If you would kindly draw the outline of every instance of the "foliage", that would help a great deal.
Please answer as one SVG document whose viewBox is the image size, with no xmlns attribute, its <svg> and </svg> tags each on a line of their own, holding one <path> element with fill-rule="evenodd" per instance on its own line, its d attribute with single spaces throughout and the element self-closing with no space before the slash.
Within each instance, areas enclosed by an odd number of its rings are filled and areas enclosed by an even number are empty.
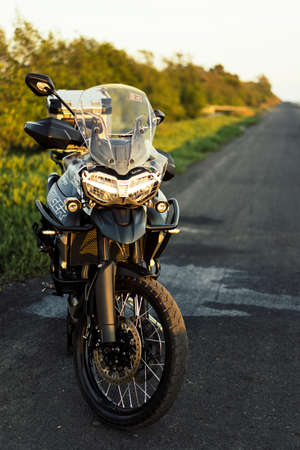
<svg viewBox="0 0 300 450">
<path fill-rule="evenodd" d="M 23 132 L 23 123 L 29 120 L 33 121 L 44 117 L 46 113 L 44 101 L 37 97 L 25 86 L 24 79 L 27 72 L 37 72 L 49 74 L 58 88 L 71 89 L 83 89 L 102 83 L 121 83 L 133 85 L 145 91 L 154 107 L 165 111 L 171 120 L 194 118 L 199 117 L 203 106 L 208 104 L 248 105 L 256 107 L 266 102 L 277 98 L 272 94 L 270 84 L 265 76 L 261 76 L 257 82 L 242 83 L 236 75 L 228 73 L 220 64 L 207 71 L 178 53 L 173 59 L 165 60 L 163 69 L 159 70 L 154 66 L 152 53 L 145 51 L 141 52 L 141 60 L 136 60 L 123 50 L 116 49 L 112 44 L 82 37 L 66 42 L 50 33 L 45 37 L 27 21 L 19 19 L 16 25 L 12 39 L 7 41 L 4 31 L 0 30 L 0 115 L 1 127 L 0 144 L 3 148 L 16 149 L 35 147 L 34 141 Z"/>
<path fill-rule="evenodd" d="M 50 171 L 53 171 L 54 165 L 46 152 L 39 154 L 26 156 L 25 154 L 17 155 L 12 155 L 0 149 L 0 202 L 1 206 L 0 219 L 0 230 L 1 234 L 0 243 L 0 278 L 11 279 L 18 279 L 39 274 L 44 271 L 48 263 L 48 258 L 41 254 L 36 247 L 31 227 L 34 221 L 39 221 L 39 214 L 36 209 L 34 202 L 36 198 L 45 199 L 45 188 L 47 177 Z"/>
</svg>

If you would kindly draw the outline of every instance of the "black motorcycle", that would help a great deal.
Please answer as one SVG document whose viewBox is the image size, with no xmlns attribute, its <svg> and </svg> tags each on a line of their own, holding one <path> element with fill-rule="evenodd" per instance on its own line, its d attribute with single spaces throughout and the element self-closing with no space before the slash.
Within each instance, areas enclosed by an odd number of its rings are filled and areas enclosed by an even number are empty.
<svg viewBox="0 0 300 450">
<path fill-rule="evenodd" d="M 157 280 L 160 270 L 159 258 L 166 246 L 171 235 L 178 232 L 179 209 L 176 199 L 167 200 L 159 189 L 162 182 L 174 176 L 174 162 L 168 154 L 153 148 L 152 143 L 156 126 L 164 119 L 164 113 L 153 110 L 145 93 L 131 86 L 116 84 L 101 85 L 82 91 L 56 91 L 49 76 L 31 73 L 26 76 L 26 84 L 37 96 L 46 96 L 49 118 L 25 124 L 25 131 L 46 149 L 51 149 L 50 156 L 61 167 L 62 175 L 51 173 L 48 180 L 46 205 L 36 199 L 36 205 L 41 215 L 41 223 L 33 226 L 40 249 L 48 253 L 51 259 L 50 272 L 57 295 L 68 294 L 67 334 L 68 350 L 73 352 L 76 373 L 83 396 L 102 421 L 116 427 L 129 428 L 152 423 L 161 417 L 172 405 L 183 382 L 187 352 L 187 335 L 181 312 L 170 294 Z"/>
</svg>

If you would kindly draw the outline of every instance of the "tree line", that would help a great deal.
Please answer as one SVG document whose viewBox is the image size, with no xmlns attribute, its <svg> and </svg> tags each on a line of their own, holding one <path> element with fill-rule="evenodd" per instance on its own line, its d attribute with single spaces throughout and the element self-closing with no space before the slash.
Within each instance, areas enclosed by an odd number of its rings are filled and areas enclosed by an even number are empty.
<svg viewBox="0 0 300 450">
<path fill-rule="evenodd" d="M 16 24 L 12 38 L 8 40 L 3 30 L 0 29 L 0 121 L 1 125 L 0 146 L 12 149 L 33 147 L 34 143 L 23 131 L 23 122 L 30 120 L 37 120 L 45 117 L 46 110 L 44 101 L 34 96 L 25 85 L 24 79 L 27 72 L 38 72 L 50 75 L 58 89 L 85 89 L 94 85 L 108 83 L 121 83 L 135 86 L 146 92 L 153 107 L 163 110 L 171 121 L 198 117 L 204 105 L 211 104 L 259 107 L 263 103 L 274 102 L 278 99 L 272 92 L 270 83 L 264 75 L 260 76 L 257 81 L 244 82 L 239 79 L 238 75 L 227 72 L 220 63 L 207 71 L 178 53 L 171 59 L 165 59 L 162 70 L 155 67 L 153 53 L 146 51 L 141 51 L 141 57 L 138 61 L 123 50 L 115 48 L 111 43 L 103 42 L 81 36 L 70 41 L 66 41 L 50 33 L 45 37 L 27 21 L 22 19 Z"/>
</svg>

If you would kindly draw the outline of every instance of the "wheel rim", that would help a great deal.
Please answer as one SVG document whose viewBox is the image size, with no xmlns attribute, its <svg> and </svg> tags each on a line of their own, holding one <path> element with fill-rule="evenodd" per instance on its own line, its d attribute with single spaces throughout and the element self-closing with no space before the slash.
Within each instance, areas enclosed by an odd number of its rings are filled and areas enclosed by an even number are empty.
<svg viewBox="0 0 300 450">
<path fill-rule="evenodd" d="M 139 352 L 137 341 L 141 343 L 140 355 L 133 355 L 124 374 L 120 370 L 121 375 L 119 379 L 113 376 L 113 372 L 118 373 L 119 367 L 109 366 L 111 370 L 109 376 L 104 376 L 108 372 L 103 370 L 103 354 L 105 346 L 96 350 L 92 338 L 92 326 L 89 335 L 84 342 L 84 357 L 89 369 L 89 377 L 94 393 L 100 402 L 116 412 L 119 408 L 122 413 L 143 407 L 157 392 L 165 372 L 166 362 L 166 335 L 163 324 L 158 313 L 152 304 L 151 299 L 137 293 L 132 293 L 125 291 L 118 291 L 116 295 L 115 306 L 118 323 L 129 324 L 133 335 L 135 335 L 135 330 L 139 337 L 134 340 L 137 345 L 132 345 L 130 352 L 134 351 Z M 132 370 L 130 378 L 125 375 Z M 99 360 L 102 366 L 99 371 Z"/>
</svg>

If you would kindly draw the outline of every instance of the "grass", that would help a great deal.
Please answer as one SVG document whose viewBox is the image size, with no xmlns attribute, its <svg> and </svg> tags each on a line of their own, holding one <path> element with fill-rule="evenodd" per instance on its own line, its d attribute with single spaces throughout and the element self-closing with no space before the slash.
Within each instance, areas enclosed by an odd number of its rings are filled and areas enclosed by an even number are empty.
<svg viewBox="0 0 300 450">
<path fill-rule="evenodd" d="M 220 115 L 209 117 L 201 117 L 191 120 L 185 120 L 178 122 L 174 122 L 168 123 L 167 121 L 157 127 L 156 133 L 154 141 L 154 146 L 169 152 L 174 151 L 176 148 L 181 147 L 188 141 L 193 141 L 215 134 L 221 127 L 229 125 L 240 120 L 239 117 Z"/>
<path fill-rule="evenodd" d="M 48 173 L 54 170 L 54 163 L 50 160 L 47 152 L 43 152 L 26 156 L 25 154 L 11 154 L 0 149 L 0 203 L 1 207 L 0 214 L 0 281 L 6 281 L 31 277 L 45 273 L 48 263 L 48 257 L 38 251 L 32 230 L 32 223 L 39 220 L 39 214 L 35 207 L 34 201 L 38 198 L 44 199 Z"/>
<path fill-rule="evenodd" d="M 259 114 L 242 120 L 236 120 L 226 125 L 221 126 L 212 133 L 205 136 L 197 136 L 193 139 L 189 139 L 171 151 L 175 161 L 177 174 L 185 171 L 189 165 L 198 160 L 204 159 L 209 152 L 213 152 L 219 150 L 221 146 L 243 133 L 245 127 L 257 123 L 260 117 Z"/>
<path fill-rule="evenodd" d="M 48 174 L 57 169 L 49 157 L 47 151 L 41 151 L 37 153 L 20 153 L 5 151 L 0 147 L 0 282 L 4 283 L 13 280 L 20 280 L 46 273 L 49 262 L 47 255 L 40 253 L 36 246 L 32 230 L 32 223 L 39 220 L 39 215 L 34 204 L 35 199 L 45 200 L 45 191 Z M 194 161 L 204 158 L 209 152 L 218 150 L 222 144 L 241 134 L 245 126 L 257 121 L 259 117 L 255 116 L 241 121 L 238 117 L 222 116 L 217 116 L 209 118 L 202 118 L 161 125 L 158 130 L 154 145 L 159 148 L 172 152 L 179 172 L 183 172 Z"/>
</svg>

